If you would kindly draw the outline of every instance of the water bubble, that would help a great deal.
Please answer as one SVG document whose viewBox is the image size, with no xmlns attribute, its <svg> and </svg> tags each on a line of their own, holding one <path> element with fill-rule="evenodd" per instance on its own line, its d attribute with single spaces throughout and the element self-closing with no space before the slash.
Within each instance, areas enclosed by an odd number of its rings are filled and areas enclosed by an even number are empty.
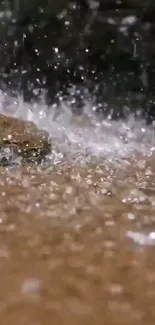
<svg viewBox="0 0 155 325">
<path fill-rule="evenodd" d="M 69 26 L 70 24 L 70 22 L 69 21 L 65 21 L 65 26 Z"/>
<path fill-rule="evenodd" d="M 58 53 L 59 51 L 59 49 L 58 48 L 54 48 L 55 53 Z"/>
</svg>

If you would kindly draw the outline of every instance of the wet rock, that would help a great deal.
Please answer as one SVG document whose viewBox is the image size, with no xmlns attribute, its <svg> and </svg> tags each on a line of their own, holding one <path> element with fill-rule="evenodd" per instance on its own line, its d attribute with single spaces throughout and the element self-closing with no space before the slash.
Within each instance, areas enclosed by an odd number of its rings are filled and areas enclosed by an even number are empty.
<svg viewBox="0 0 155 325">
<path fill-rule="evenodd" d="M 8 165 L 14 163 L 19 163 L 34 162 L 38 163 L 41 162 L 45 155 L 49 153 L 50 149 L 50 144 L 48 141 L 48 133 L 44 131 L 38 129 L 33 122 L 27 122 L 14 118 L 5 116 L 0 113 L 0 165 Z"/>
</svg>

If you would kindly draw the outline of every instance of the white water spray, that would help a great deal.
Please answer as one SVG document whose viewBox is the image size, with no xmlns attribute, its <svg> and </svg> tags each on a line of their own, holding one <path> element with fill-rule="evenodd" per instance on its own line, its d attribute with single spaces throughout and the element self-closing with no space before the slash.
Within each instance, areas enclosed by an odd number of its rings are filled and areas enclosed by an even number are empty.
<svg viewBox="0 0 155 325">
<path fill-rule="evenodd" d="M 127 122 L 121 121 L 114 121 L 106 120 L 96 115 L 93 110 L 93 106 L 90 102 L 86 102 L 82 116 L 78 117 L 72 114 L 69 104 L 62 101 L 59 109 L 55 107 L 47 107 L 43 98 L 37 103 L 28 104 L 24 102 L 21 96 L 15 99 L 0 91 L 0 113 L 20 118 L 24 120 L 32 121 L 39 127 L 49 132 L 50 139 L 57 142 L 61 151 L 67 153 L 71 156 L 76 156 L 77 154 L 83 157 L 110 158 L 114 158 L 129 157 L 137 151 L 146 155 L 151 155 L 154 150 L 154 132 L 153 128 L 146 126 L 144 121 L 141 120 L 137 121 L 131 116 L 129 117 Z"/>
</svg>

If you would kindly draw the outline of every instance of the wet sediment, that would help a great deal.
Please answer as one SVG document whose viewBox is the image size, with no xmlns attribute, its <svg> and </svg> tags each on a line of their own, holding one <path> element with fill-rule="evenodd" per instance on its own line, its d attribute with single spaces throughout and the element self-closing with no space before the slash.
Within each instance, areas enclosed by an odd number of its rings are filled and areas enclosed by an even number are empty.
<svg viewBox="0 0 155 325">
<path fill-rule="evenodd" d="M 122 162 L 120 166 L 106 161 L 101 165 L 89 164 L 83 168 L 75 165 L 51 166 L 45 170 L 41 167 L 30 166 L 12 169 L 0 167 L 0 261 L 1 273 L 0 318 L 1 322 L 10 325 L 14 322 L 22 325 L 33 324 L 47 325 L 52 323 L 59 324 L 78 324 L 107 325 L 116 324 L 129 325 L 134 323 L 153 325 L 155 320 L 154 309 L 155 282 L 154 269 L 155 265 L 154 252 L 155 237 L 154 228 L 154 205 L 155 199 L 154 180 L 154 158 L 144 159 L 144 156 L 139 156 L 138 160 L 134 159 Z"/>
</svg>

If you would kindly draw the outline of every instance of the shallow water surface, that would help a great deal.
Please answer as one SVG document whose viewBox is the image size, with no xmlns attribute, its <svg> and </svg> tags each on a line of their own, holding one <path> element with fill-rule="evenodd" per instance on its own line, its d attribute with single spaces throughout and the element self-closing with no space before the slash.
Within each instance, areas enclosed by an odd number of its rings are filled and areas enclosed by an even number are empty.
<svg viewBox="0 0 155 325">
<path fill-rule="evenodd" d="M 34 119 L 36 123 L 50 132 L 50 137 L 58 141 L 59 153 L 52 151 L 45 164 L 40 166 L 28 165 L 24 167 L 0 168 L 0 267 L 1 271 L 0 310 L 0 318 L 1 324 L 9 325 L 13 324 L 26 325 L 76 324 L 109 325 L 121 324 L 130 325 L 134 323 L 142 325 L 155 325 L 155 311 L 154 307 L 155 295 L 155 181 L 154 132 L 145 127 L 142 122 L 135 124 L 111 123 L 105 122 L 101 124 L 91 118 L 92 125 L 85 123 L 83 128 L 83 120 L 69 122 L 70 116 L 62 115 L 55 121 L 51 115 L 45 117 L 41 108 L 37 113 L 25 105 L 23 118 Z M 9 113 L 20 117 L 21 109 Z"/>
</svg>

